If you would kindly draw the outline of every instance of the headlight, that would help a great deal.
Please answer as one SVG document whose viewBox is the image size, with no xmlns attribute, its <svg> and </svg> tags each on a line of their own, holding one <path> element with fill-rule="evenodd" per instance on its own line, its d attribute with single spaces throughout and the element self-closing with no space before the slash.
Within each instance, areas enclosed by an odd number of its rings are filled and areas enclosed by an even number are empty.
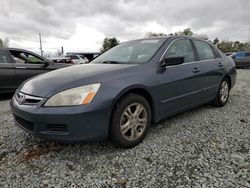
<svg viewBox="0 0 250 188">
<path fill-rule="evenodd" d="M 63 91 L 53 96 L 46 102 L 44 106 L 50 107 L 57 106 L 70 106 L 79 105 L 88 104 L 92 101 L 99 89 L 101 84 L 100 83 L 96 83 L 94 84 L 87 85 L 80 87 L 78 87 Z"/>
</svg>

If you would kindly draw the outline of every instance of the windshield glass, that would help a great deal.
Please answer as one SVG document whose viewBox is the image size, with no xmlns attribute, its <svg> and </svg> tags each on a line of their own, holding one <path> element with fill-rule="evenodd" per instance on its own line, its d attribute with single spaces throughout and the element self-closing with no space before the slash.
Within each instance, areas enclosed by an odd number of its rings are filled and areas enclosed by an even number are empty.
<svg viewBox="0 0 250 188">
<path fill-rule="evenodd" d="M 91 62 L 92 63 L 99 63 L 130 64 L 139 64 L 144 63 L 151 59 L 156 52 L 164 42 L 166 40 L 164 39 L 142 39 L 144 40 L 139 40 L 126 42 L 114 47 L 101 55 Z"/>
</svg>

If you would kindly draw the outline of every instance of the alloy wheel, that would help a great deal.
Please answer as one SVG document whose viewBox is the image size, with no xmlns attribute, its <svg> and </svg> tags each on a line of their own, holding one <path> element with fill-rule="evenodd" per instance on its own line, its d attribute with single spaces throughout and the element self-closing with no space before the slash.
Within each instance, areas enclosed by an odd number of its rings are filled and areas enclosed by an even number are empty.
<svg viewBox="0 0 250 188">
<path fill-rule="evenodd" d="M 229 88 L 228 83 L 225 79 L 221 84 L 220 89 L 220 99 L 222 103 L 225 103 L 227 101 L 229 93 Z"/>
<path fill-rule="evenodd" d="M 145 108 L 142 104 L 137 103 L 133 103 L 126 108 L 125 109 L 121 117 L 120 124 L 120 129 L 122 137 L 128 141 L 133 141 L 137 139 L 142 135 L 146 128 L 147 124 L 147 112 Z"/>
</svg>

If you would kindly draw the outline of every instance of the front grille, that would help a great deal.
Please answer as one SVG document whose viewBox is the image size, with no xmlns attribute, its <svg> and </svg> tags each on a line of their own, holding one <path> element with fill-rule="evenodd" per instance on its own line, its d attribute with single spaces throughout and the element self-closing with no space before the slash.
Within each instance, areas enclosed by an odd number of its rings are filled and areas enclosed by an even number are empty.
<svg viewBox="0 0 250 188">
<path fill-rule="evenodd" d="M 32 105 L 30 106 L 36 105 L 41 101 L 44 99 L 40 97 L 37 97 L 29 95 L 19 92 L 18 91 L 15 95 L 15 98 L 20 105 Z"/>
<path fill-rule="evenodd" d="M 63 132 L 67 132 L 67 125 L 65 124 L 49 124 L 48 127 L 49 132 L 50 131 Z"/>
<path fill-rule="evenodd" d="M 34 130 L 34 123 L 26 120 L 18 116 L 14 115 L 15 120 L 18 124 L 24 128 L 33 132 Z"/>
</svg>

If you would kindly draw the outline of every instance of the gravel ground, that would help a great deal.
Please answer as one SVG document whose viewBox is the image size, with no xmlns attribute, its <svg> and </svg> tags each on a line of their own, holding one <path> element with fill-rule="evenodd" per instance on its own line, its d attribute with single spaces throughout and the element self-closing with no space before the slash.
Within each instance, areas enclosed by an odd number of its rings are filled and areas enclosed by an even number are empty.
<svg viewBox="0 0 250 188">
<path fill-rule="evenodd" d="M 230 100 L 224 108 L 215 108 L 210 105 L 205 105 L 165 120 L 152 127 L 144 142 L 135 148 L 126 150 L 116 147 L 109 141 L 98 143 L 71 145 L 67 145 L 50 142 L 32 137 L 14 125 L 9 106 L 9 100 L 4 97 L 0 99 L 0 187 L 203 187 L 250 187 L 250 70 L 238 70 L 237 84 L 231 92 Z"/>
</svg>

